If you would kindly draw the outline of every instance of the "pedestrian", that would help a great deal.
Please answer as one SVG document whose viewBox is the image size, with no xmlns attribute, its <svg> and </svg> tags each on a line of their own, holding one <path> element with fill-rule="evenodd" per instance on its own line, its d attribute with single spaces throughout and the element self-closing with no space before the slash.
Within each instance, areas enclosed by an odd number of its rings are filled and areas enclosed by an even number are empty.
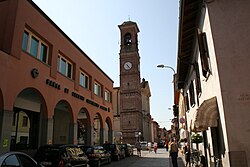
<svg viewBox="0 0 250 167">
<path fill-rule="evenodd" d="M 190 167 L 190 158 L 191 154 L 190 149 L 190 144 L 188 143 L 186 137 L 184 140 L 184 143 L 185 141 L 183 151 L 185 155 L 186 166 L 185 164 L 186 167 L 189 166 Z"/>
<path fill-rule="evenodd" d="M 136 141 L 135 146 L 137 150 L 137 154 L 140 158 L 141 156 L 141 146 L 139 142 L 137 142 Z"/>
<path fill-rule="evenodd" d="M 158 147 L 157 142 L 154 142 L 153 146 L 154 148 L 154 152 L 157 153 L 157 151 Z"/>
<path fill-rule="evenodd" d="M 165 142 L 166 151 L 168 152 L 168 146 L 169 144 L 167 139 Z"/>
<path fill-rule="evenodd" d="M 178 145 L 176 139 L 174 139 L 176 138 L 172 139 L 169 150 L 169 154 L 172 160 L 173 167 L 178 167 L 177 159 L 178 155 Z"/>
</svg>

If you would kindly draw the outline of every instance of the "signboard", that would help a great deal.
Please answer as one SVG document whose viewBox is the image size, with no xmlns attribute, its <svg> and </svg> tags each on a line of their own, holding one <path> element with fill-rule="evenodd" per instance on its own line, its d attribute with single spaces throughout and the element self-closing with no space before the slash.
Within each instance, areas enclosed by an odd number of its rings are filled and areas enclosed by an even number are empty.
<svg viewBox="0 0 250 167">
<path fill-rule="evenodd" d="M 8 146 L 8 139 L 4 139 L 3 142 L 3 148 L 9 147 Z"/>
<path fill-rule="evenodd" d="M 180 123 L 185 123 L 185 118 L 181 117 L 183 118 L 180 118 Z"/>
</svg>

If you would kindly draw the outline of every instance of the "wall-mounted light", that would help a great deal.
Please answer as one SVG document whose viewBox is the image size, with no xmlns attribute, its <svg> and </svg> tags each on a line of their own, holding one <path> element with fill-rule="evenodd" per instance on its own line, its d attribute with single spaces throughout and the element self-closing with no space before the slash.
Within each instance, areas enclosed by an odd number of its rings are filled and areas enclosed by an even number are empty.
<svg viewBox="0 0 250 167">
<path fill-rule="evenodd" d="M 34 78 L 38 77 L 39 73 L 38 69 L 34 68 L 31 70 L 31 76 Z"/>
</svg>

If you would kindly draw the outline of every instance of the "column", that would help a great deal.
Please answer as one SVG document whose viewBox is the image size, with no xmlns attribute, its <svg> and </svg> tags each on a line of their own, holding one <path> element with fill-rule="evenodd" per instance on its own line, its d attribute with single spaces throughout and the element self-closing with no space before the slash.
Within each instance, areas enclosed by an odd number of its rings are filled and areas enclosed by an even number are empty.
<svg viewBox="0 0 250 167">
<path fill-rule="evenodd" d="M 10 150 L 11 140 L 12 127 L 13 117 L 13 111 L 5 110 L 1 110 L 0 113 L 0 153 L 6 152 Z"/>
</svg>

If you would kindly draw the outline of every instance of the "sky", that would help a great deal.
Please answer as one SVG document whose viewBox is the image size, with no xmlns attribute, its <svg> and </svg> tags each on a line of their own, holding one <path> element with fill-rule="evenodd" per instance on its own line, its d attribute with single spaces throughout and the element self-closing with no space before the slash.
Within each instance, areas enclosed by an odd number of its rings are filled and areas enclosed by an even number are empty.
<svg viewBox="0 0 250 167">
<path fill-rule="evenodd" d="M 150 102 L 150 112 L 153 119 L 159 123 L 160 127 L 170 129 L 173 115 L 172 107 L 174 102 L 173 93 L 173 76 L 174 72 L 169 68 L 157 68 L 157 65 L 162 64 L 170 66 L 176 70 L 177 54 L 179 4 L 179 0 L 91 0 L 33 0 L 55 24 L 81 48 L 114 82 L 114 87 L 120 87 L 119 74 L 120 68 L 119 63 L 120 41 L 120 31 L 118 27 L 125 21 L 131 21 L 136 22 L 139 28 L 140 32 L 138 33 L 140 62 L 141 79 L 145 78 L 149 83 L 151 93 Z"/>
</svg>

